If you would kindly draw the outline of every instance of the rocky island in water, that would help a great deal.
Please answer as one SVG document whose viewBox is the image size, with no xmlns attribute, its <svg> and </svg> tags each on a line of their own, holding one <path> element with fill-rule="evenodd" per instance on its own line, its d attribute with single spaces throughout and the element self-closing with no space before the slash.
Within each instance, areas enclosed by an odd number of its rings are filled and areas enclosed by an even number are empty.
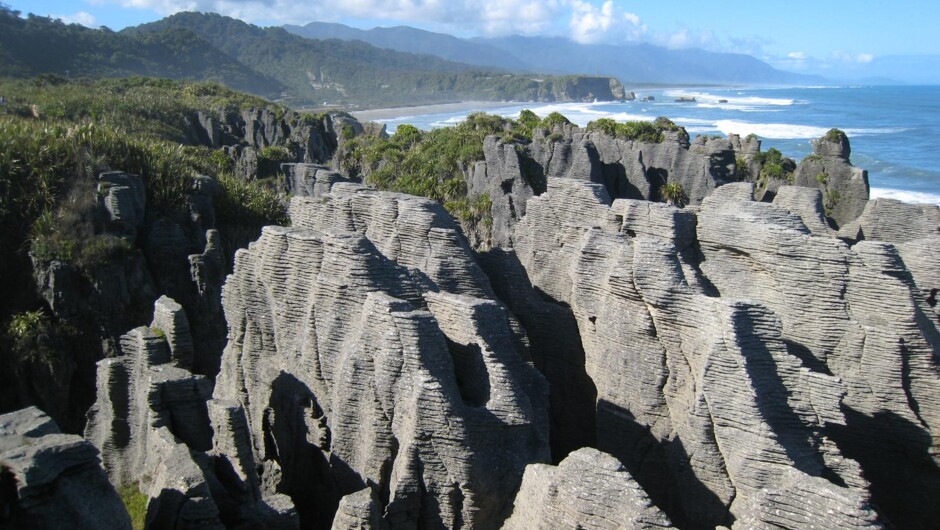
<svg viewBox="0 0 940 530">
<path fill-rule="evenodd" d="M 403 126 L 390 138 L 382 126 L 340 114 L 304 115 L 253 100 L 240 106 L 192 108 L 170 125 L 177 143 L 149 146 L 79 124 L 59 131 L 33 128 L 42 106 L 2 123 L 50 144 L 76 146 L 60 154 L 81 165 L 81 177 L 59 184 L 59 199 L 32 223 L 29 260 L 10 260 L 5 274 L 39 296 L 41 310 L 16 313 L 10 333 L 21 356 L 5 363 L 9 377 L 0 418 L 1 528 L 132 528 L 132 519 L 153 529 L 228 528 L 394 529 L 417 528 L 931 528 L 940 520 L 940 446 L 932 431 L 940 426 L 940 329 L 934 296 L 940 285 L 940 208 L 870 198 L 867 172 L 851 165 L 849 139 L 838 129 L 813 142 L 813 154 L 798 163 L 762 148 L 757 137 L 696 137 L 664 119 L 648 124 L 602 122 L 578 129 L 560 116 L 511 120 L 477 114 L 450 131 L 425 133 Z M 61 239 L 67 229 L 105 248 L 95 257 Z M 185 98 L 212 95 L 218 88 L 184 84 Z"/>
</svg>

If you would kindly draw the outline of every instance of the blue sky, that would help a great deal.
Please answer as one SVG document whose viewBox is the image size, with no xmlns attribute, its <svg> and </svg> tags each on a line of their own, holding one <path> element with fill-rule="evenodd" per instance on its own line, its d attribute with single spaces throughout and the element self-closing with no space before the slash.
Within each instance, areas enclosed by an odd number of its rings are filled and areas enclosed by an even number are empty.
<svg viewBox="0 0 940 530">
<path fill-rule="evenodd" d="M 585 43 L 647 42 L 674 48 L 698 47 L 711 50 L 748 53 L 784 69 L 840 76 L 877 74 L 877 65 L 885 63 L 889 55 L 940 55 L 940 2 L 929 0 L 789 0 L 785 2 L 739 2 L 596 0 L 175 0 L 0 0 L 16 10 L 57 17 L 91 26 L 105 25 L 115 30 L 154 20 L 178 11 L 193 10 L 217 12 L 261 25 L 301 24 L 316 20 L 340 22 L 363 28 L 404 24 L 463 36 L 521 34 L 566 36 Z"/>
</svg>

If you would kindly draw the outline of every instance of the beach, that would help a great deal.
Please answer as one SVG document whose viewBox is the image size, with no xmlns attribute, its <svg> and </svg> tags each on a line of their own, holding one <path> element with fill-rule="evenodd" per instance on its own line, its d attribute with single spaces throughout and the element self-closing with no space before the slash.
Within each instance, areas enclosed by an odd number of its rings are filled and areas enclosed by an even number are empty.
<svg viewBox="0 0 940 530">
<path fill-rule="evenodd" d="M 360 121 L 386 120 L 406 116 L 420 116 L 464 111 L 469 109 L 482 110 L 507 107 L 520 104 L 516 102 L 471 101 L 401 107 L 371 109 L 349 112 Z"/>
</svg>

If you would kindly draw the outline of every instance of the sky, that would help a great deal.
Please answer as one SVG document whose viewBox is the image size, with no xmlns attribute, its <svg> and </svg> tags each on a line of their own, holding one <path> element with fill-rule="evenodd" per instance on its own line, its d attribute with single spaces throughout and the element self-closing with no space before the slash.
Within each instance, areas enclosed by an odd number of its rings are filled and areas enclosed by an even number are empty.
<svg viewBox="0 0 940 530">
<path fill-rule="evenodd" d="M 673 0 L 656 2 L 629 0 L 72 0 L 0 0 L 14 9 L 94 27 L 103 25 L 115 30 L 161 18 L 176 12 L 191 10 L 220 13 L 260 25 L 303 24 L 316 20 L 342 23 L 365 29 L 377 26 L 407 25 L 464 37 L 517 34 L 564 36 L 583 43 L 650 43 L 677 49 L 695 47 L 713 51 L 747 53 L 782 69 L 837 77 L 875 75 L 889 63 L 896 65 L 898 56 L 940 55 L 940 2 L 933 0 L 791 0 L 785 2 Z"/>
</svg>

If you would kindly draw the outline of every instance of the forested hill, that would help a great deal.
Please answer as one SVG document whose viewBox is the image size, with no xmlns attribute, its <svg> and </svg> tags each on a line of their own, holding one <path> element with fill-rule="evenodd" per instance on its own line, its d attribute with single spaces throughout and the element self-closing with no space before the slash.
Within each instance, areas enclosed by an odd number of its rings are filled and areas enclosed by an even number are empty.
<svg viewBox="0 0 940 530">
<path fill-rule="evenodd" d="M 616 80 L 578 76 L 534 76 L 482 68 L 432 57 L 377 48 L 365 43 L 334 40 L 313 40 L 293 35 L 280 28 L 263 28 L 215 14 L 182 13 L 148 24 L 116 32 L 106 29 L 91 29 L 32 14 L 24 18 L 0 5 L 0 77 L 30 77 L 45 74 L 84 78 L 121 77 L 135 75 L 177 79 L 217 81 L 237 89 L 280 100 L 295 107 L 327 104 L 351 107 L 389 106 L 465 100 L 517 101 L 606 100 L 622 97 L 622 86 Z"/>
<path fill-rule="evenodd" d="M 130 76 L 134 75 L 180 79 L 218 81 L 233 88 L 269 97 L 276 97 L 285 89 L 283 84 L 252 69 L 219 50 L 190 31 L 180 28 L 137 35 L 118 33 L 105 29 L 90 29 L 77 24 L 66 24 L 58 20 L 31 15 L 23 19 L 0 5 L 0 75 L 10 77 L 30 77 L 42 74 L 93 78 Z"/>
</svg>

